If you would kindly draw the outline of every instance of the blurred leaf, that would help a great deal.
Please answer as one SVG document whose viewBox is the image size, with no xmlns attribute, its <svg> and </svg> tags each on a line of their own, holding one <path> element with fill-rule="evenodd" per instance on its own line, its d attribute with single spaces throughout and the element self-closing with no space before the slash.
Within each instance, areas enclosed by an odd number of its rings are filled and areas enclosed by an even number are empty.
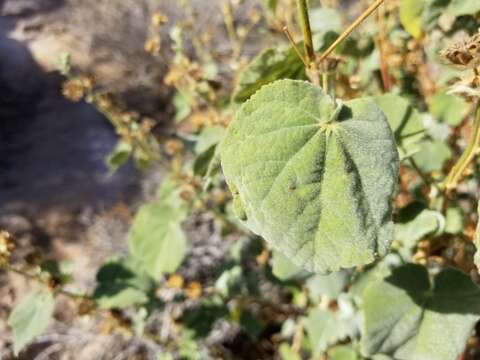
<svg viewBox="0 0 480 360">
<path fill-rule="evenodd" d="M 289 280 L 298 276 L 304 271 L 299 267 L 291 262 L 286 256 L 279 252 L 273 249 L 272 254 L 272 271 L 274 276 L 283 281 Z"/>
<path fill-rule="evenodd" d="M 424 0 L 401 0 L 400 9 L 400 21 L 404 28 L 412 37 L 417 38 L 421 36 L 423 31 L 422 26 L 422 16 L 425 3 Z"/>
<path fill-rule="evenodd" d="M 446 11 L 449 14 L 456 17 L 464 15 L 474 15 L 480 11 L 480 2 L 477 0 L 451 0 L 451 1 Z"/>
<path fill-rule="evenodd" d="M 302 360 L 301 355 L 296 352 L 295 352 L 289 344 L 284 342 L 280 344 L 279 349 L 281 360 Z"/>
<path fill-rule="evenodd" d="M 72 278 L 72 264 L 67 262 L 61 262 L 54 260 L 47 260 L 42 262 L 40 266 L 42 272 L 46 272 L 47 273 L 62 284 L 68 283 Z"/>
<path fill-rule="evenodd" d="M 176 92 L 174 96 L 173 97 L 172 102 L 175 108 L 175 122 L 179 122 L 183 121 L 186 117 L 190 115 L 192 110 L 191 107 L 191 100 L 184 94 L 180 92 Z"/>
<path fill-rule="evenodd" d="M 174 360 L 174 358 L 172 354 L 170 353 L 163 353 L 158 355 L 157 360 Z"/>
<path fill-rule="evenodd" d="M 272 14 L 275 14 L 277 8 L 278 2 L 278 0 L 261 0 L 262 4 L 266 10 Z"/>
<path fill-rule="evenodd" d="M 217 151 L 217 145 L 212 145 L 212 146 L 196 157 L 193 164 L 193 168 L 194 174 L 203 177 L 207 175 L 210 165 L 214 159 Z"/>
<path fill-rule="evenodd" d="M 353 337 L 358 332 L 353 317 L 342 317 L 338 312 L 334 313 L 328 310 L 312 309 L 305 320 L 305 325 L 310 343 L 314 354 L 320 354 L 327 350 L 328 347 L 349 337 Z"/>
<path fill-rule="evenodd" d="M 225 128 L 218 126 L 210 126 L 204 128 L 201 133 L 197 137 L 197 141 L 195 145 L 195 151 L 197 155 L 194 161 L 193 166 L 194 173 L 202 177 L 209 177 L 213 175 L 215 165 L 214 162 L 219 155 L 218 143 L 222 140 L 226 132 Z"/>
<path fill-rule="evenodd" d="M 419 150 L 421 141 L 425 136 L 425 130 L 420 116 L 417 110 L 413 108 L 413 107 L 408 100 L 400 96 L 391 94 L 382 95 L 374 97 L 374 100 L 384 113 L 394 134 L 401 157 L 406 157 L 414 153 Z"/>
<path fill-rule="evenodd" d="M 446 161 L 450 159 L 452 155 L 452 152 L 448 145 L 442 141 L 434 141 L 428 140 L 423 142 L 421 146 L 419 151 L 413 157 L 413 158 L 422 171 L 426 173 L 430 173 L 436 171 L 440 172 L 442 169 Z"/>
<path fill-rule="evenodd" d="M 342 270 L 326 275 L 321 275 L 317 274 L 309 278 L 306 283 L 306 286 L 309 291 L 309 295 L 313 301 L 320 301 L 321 296 L 325 296 L 332 300 L 337 298 L 340 293 L 344 290 L 349 281 L 349 276 L 348 271 Z"/>
<path fill-rule="evenodd" d="M 425 32 L 430 31 L 437 25 L 438 19 L 445 11 L 446 7 L 450 4 L 450 0 L 427 0 L 425 6 L 423 13 L 423 23 L 425 28 Z"/>
<path fill-rule="evenodd" d="M 429 110 L 433 116 L 439 120 L 439 121 L 444 122 L 452 126 L 458 126 L 466 115 L 468 111 L 468 104 L 465 100 L 458 96 L 448 94 L 445 92 L 440 92 L 431 98 Z"/>
<path fill-rule="evenodd" d="M 53 316 L 55 301 L 51 293 L 46 291 L 37 291 L 24 298 L 13 310 L 8 319 L 8 325 L 12 328 L 14 340 L 14 354 L 16 355 L 31 341 L 36 337 L 42 334 L 48 326 Z"/>
<path fill-rule="evenodd" d="M 199 154 L 203 153 L 208 150 L 214 145 L 216 145 L 224 138 L 226 131 L 225 127 L 217 126 L 209 126 L 204 128 L 198 136 L 197 141 L 195 147 L 195 153 Z"/>
<path fill-rule="evenodd" d="M 394 239 L 402 244 L 402 254 L 408 258 L 410 257 L 412 248 L 416 245 L 418 241 L 427 235 L 437 232 L 443 232 L 445 225 L 445 220 L 442 214 L 436 211 L 427 209 L 423 203 L 415 202 L 401 209 L 399 213 L 399 218 L 395 225 L 395 234 Z"/>
<path fill-rule="evenodd" d="M 476 251 L 474 257 L 474 262 L 476 266 L 478 272 L 480 269 L 480 202 L 479 200 L 477 210 L 478 218 L 476 230 L 474 238 L 474 242 L 476 249 Z"/>
<path fill-rule="evenodd" d="M 446 214 L 446 219 L 445 232 L 451 234 L 459 234 L 463 232 L 465 223 L 465 217 L 464 213 L 462 209 L 457 207 L 448 207 Z"/>
<path fill-rule="evenodd" d="M 317 7 L 311 9 L 309 13 L 311 26 L 311 30 L 314 32 L 321 32 L 325 33 L 331 31 L 338 33 L 342 31 L 342 18 L 338 10 L 333 8 L 325 7 Z"/>
<path fill-rule="evenodd" d="M 129 233 L 129 246 L 132 254 L 143 267 L 148 274 L 156 279 L 160 278 L 165 272 L 174 272 L 182 262 L 186 252 L 186 239 L 181 226 L 187 215 L 187 210 L 185 205 L 179 194 L 180 190 L 175 182 L 171 178 L 167 177 L 163 181 L 158 194 L 158 198 L 155 202 L 144 205 L 140 208 L 135 217 Z"/>
<path fill-rule="evenodd" d="M 207 336 L 210 332 L 215 322 L 219 319 L 228 315 L 228 308 L 223 304 L 218 304 L 211 301 L 205 301 L 193 308 L 185 310 L 183 318 L 183 321 L 186 327 L 191 330 L 193 338 L 203 337 Z"/>
<path fill-rule="evenodd" d="M 360 357 L 358 356 L 356 351 L 351 346 L 347 345 L 339 345 L 329 349 L 328 354 L 328 359 L 331 360 L 360 360 Z"/>
<path fill-rule="evenodd" d="M 242 268 L 237 265 L 229 269 L 225 270 L 220 276 L 215 283 L 215 289 L 221 294 L 226 297 L 231 297 L 237 294 L 241 291 L 243 285 Z"/>
<path fill-rule="evenodd" d="M 115 149 L 107 156 L 106 161 L 107 165 L 112 173 L 115 171 L 127 162 L 131 155 L 133 150 L 130 144 L 120 141 L 117 145 Z"/>
<path fill-rule="evenodd" d="M 263 326 L 259 320 L 255 317 L 253 313 L 249 311 L 244 309 L 241 313 L 239 323 L 246 333 L 254 340 L 258 339 L 261 334 L 263 330 Z"/>
<path fill-rule="evenodd" d="M 264 85 L 280 79 L 305 79 L 306 77 L 303 63 L 292 48 L 285 50 L 280 50 L 274 48 L 265 50 L 252 61 L 241 73 L 234 91 L 233 97 L 233 101 L 237 103 L 241 103 L 247 100 L 258 90 Z"/>
<path fill-rule="evenodd" d="M 434 279 L 431 285 L 426 268 L 419 265 L 408 264 L 394 270 L 392 274 L 380 282 L 374 283 L 365 290 L 363 299 L 364 329 L 361 342 L 363 355 L 368 356 L 379 353 L 393 356 L 395 359 L 450 360 L 457 359 L 462 352 L 480 315 L 480 289 L 471 281 L 470 277 L 457 270 L 447 269 L 440 272 Z"/>
<path fill-rule="evenodd" d="M 135 305 L 146 304 L 149 300 L 149 295 L 153 290 L 155 285 L 151 278 L 139 271 L 140 267 L 137 261 L 131 257 L 116 257 L 108 260 L 99 270 L 96 277 L 97 282 L 97 286 L 93 295 L 96 302 L 103 308 L 123 308 Z"/>
</svg>

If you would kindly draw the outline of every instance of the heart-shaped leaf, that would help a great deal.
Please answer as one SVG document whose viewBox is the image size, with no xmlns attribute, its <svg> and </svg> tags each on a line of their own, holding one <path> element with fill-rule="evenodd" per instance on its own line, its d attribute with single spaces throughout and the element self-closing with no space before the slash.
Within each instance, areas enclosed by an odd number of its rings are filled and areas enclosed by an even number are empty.
<svg viewBox="0 0 480 360">
<path fill-rule="evenodd" d="M 294 263 L 311 271 L 322 272 L 332 271 L 372 262 L 376 256 L 385 254 L 392 237 L 391 202 L 398 174 L 398 155 L 392 133 L 383 113 L 371 99 L 359 99 L 339 104 L 317 87 L 305 81 L 281 80 L 265 86 L 240 108 L 235 120 L 231 123 L 221 147 L 221 157 L 225 178 L 232 192 L 235 211 L 247 227 L 262 236 Z"/>
</svg>

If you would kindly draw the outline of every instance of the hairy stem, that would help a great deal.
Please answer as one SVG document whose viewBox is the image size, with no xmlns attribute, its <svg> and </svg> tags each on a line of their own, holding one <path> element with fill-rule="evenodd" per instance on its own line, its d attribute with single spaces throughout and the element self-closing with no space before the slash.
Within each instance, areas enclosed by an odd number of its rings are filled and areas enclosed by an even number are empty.
<svg viewBox="0 0 480 360">
<path fill-rule="evenodd" d="M 312 35 L 311 31 L 309 18 L 307 0 L 297 0 L 299 19 L 302 29 L 303 34 L 305 51 L 309 65 L 315 63 L 315 55 L 313 45 Z"/>
<path fill-rule="evenodd" d="M 473 125 L 473 129 L 471 138 L 469 143 L 466 149 L 458 161 L 451 170 L 445 181 L 444 185 L 447 192 L 456 188 L 464 173 L 466 169 L 473 159 L 476 153 L 477 148 L 480 143 L 480 101 L 478 101 L 476 106 L 475 117 Z"/>
</svg>

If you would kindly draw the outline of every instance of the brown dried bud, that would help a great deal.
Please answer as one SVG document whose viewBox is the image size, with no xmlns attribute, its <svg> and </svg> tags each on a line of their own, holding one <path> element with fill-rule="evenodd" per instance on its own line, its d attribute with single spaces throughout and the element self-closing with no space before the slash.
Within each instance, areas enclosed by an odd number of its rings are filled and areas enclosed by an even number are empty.
<svg viewBox="0 0 480 360">
<path fill-rule="evenodd" d="M 448 60 L 451 64 L 459 66 L 472 68 L 476 68 L 480 66 L 480 33 L 478 33 L 473 36 L 459 42 L 455 43 L 444 50 L 440 54 L 441 56 Z"/>
</svg>

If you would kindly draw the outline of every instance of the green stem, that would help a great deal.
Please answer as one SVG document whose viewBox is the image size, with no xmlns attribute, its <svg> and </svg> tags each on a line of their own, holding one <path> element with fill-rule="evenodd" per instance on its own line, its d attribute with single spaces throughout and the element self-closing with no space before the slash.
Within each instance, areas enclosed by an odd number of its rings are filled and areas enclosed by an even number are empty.
<svg viewBox="0 0 480 360">
<path fill-rule="evenodd" d="M 313 45 L 312 35 L 310 25 L 308 10 L 307 0 L 297 0 L 298 11 L 299 15 L 299 19 L 302 29 L 304 41 L 304 45 L 307 58 L 310 65 L 315 63 L 315 55 Z"/>
<path fill-rule="evenodd" d="M 477 148 L 480 143 L 480 101 L 478 101 L 476 107 L 475 117 L 473 125 L 473 130 L 471 138 L 466 150 L 464 152 L 458 161 L 451 170 L 444 183 L 445 189 L 448 191 L 455 189 L 457 186 L 466 169 L 475 156 Z"/>
</svg>

